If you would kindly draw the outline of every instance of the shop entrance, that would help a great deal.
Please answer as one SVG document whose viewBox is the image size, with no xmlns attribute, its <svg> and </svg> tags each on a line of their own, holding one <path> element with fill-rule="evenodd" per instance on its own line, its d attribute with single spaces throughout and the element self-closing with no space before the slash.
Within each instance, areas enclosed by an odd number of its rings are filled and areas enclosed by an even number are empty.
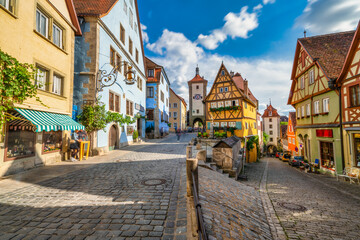
<svg viewBox="0 0 360 240">
<path fill-rule="evenodd" d="M 320 147 L 321 165 L 322 167 L 327 168 L 331 170 L 335 170 L 334 156 L 333 143 L 331 142 L 324 142 L 320 141 Z"/>
<path fill-rule="evenodd" d="M 119 140 L 118 134 L 118 130 L 116 126 L 117 125 L 112 125 L 110 129 L 109 136 L 109 151 L 111 151 L 118 148 L 118 138 Z"/>
<path fill-rule="evenodd" d="M 360 167 L 360 134 L 354 134 L 354 145 L 355 161 L 354 166 L 359 167 Z"/>
</svg>

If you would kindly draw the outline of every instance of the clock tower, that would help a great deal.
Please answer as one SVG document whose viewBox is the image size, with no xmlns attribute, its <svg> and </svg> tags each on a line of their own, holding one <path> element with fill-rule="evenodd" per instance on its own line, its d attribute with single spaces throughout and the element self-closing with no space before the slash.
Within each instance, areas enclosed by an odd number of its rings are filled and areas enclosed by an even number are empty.
<svg viewBox="0 0 360 240">
<path fill-rule="evenodd" d="M 204 101 L 206 96 L 206 92 L 207 86 L 208 81 L 199 75 L 199 67 L 196 67 L 196 74 L 194 78 L 192 80 L 188 81 L 189 93 L 189 125 L 190 127 L 194 127 L 195 123 L 201 123 L 203 127 L 204 125 L 205 127 L 205 105 Z"/>
</svg>

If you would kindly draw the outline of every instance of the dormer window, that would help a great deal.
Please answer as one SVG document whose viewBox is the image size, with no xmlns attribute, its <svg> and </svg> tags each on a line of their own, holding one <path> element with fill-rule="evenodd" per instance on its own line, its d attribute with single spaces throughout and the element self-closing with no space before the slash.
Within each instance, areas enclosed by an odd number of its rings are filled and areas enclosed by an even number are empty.
<svg viewBox="0 0 360 240">
<path fill-rule="evenodd" d="M 148 77 L 154 77 L 154 69 L 148 69 Z"/>
<path fill-rule="evenodd" d="M 272 111 L 269 111 L 269 116 L 272 116 Z"/>
<path fill-rule="evenodd" d="M 225 75 L 225 71 L 223 69 L 221 72 L 222 77 L 223 76 Z"/>
</svg>

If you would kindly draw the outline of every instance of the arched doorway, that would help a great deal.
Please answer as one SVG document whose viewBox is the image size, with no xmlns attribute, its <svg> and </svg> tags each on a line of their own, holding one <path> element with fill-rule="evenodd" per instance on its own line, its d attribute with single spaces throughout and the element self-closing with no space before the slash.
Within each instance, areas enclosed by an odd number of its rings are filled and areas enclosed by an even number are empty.
<svg viewBox="0 0 360 240">
<path fill-rule="evenodd" d="M 109 151 L 111 151 L 118 148 L 119 146 L 119 139 L 118 128 L 115 124 L 110 127 L 109 136 Z"/>
<path fill-rule="evenodd" d="M 276 156 L 275 155 L 277 151 L 277 147 L 273 145 L 268 145 L 267 147 L 267 151 L 268 155 L 272 156 Z"/>
<path fill-rule="evenodd" d="M 201 131 L 201 130 L 204 126 L 203 120 L 199 118 L 196 118 L 193 122 L 193 129 L 200 131 Z"/>
</svg>

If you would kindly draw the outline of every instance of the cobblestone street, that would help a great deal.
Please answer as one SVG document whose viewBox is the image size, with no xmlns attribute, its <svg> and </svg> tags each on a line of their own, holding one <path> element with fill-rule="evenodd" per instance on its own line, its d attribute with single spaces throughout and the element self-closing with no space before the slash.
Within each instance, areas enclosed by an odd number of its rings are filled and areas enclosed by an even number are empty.
<svg viewBox="0 0 360 240">
<path fill-rule="evenodd" d="M 302 171 L 278 160 L 273 158 L 263 158 L 261 162 L 257 163 L 247 164 L 246 169 L 246 174 L 249 180 L 242 183 L 252 186 L 256 188 L 260 188 L 261 178 L 268 160 L 268 168 L 264 171 L 267 176 L 267 193 L 270 198 L 276 214 L 285 233 L 288 239 L 359 239 L 360 233 L 360 186 L 341 181 L 337 183 L 336 178 L 324 175 L 300 172 Z M 296 210 L 290 210 L 289 208 L 299 208 Z"/>
<path fill-rule="evenodd" d="M 104 157 L 104 162 L 99 159 L 84 161 L 79 169 L 35 183 L 16 182 L 13 188 L 3 188 L 0 195 L 0 239 L 136 239 L 186 239 L 186 185 L 179 182 L 185 181 L 185 146 L 193 135 L 188 134 L 183 136 L 180 142 L 176 142 L 176 137 L 171 135 L 164 139 L 151 141 L 143 145 L 137 145 L 129 146 L 119 151 L 119 156 Z M 0 187 L 14 183 L 16 176 L 0 181 Z M 65 165 L 48 166 L 47 169 L 74 166 L 69 164 Z M 38 170 L 34 169 L 33 174 L 35 178 Z"/>
</svg>

